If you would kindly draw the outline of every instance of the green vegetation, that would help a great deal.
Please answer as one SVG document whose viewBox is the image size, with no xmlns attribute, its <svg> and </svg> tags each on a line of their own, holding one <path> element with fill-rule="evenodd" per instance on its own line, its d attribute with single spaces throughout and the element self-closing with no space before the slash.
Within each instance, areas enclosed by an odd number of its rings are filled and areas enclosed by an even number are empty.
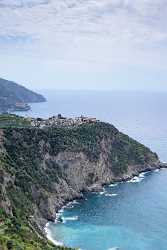
<svg viewBox="0 0 167 250">
<path fill-rule="evenodd" d="M 116 128 L 109 124 L 101 123 L 97 123 L 93 124 L 86 124 L 72 129 L 51 127 L 45 129 L 25 128 L 9 128 L 5 130 L 6 143 L 5 147 L 8 153 L 5 160 L 10 167 L 10 171 L 15 173 L 16 177 L 16 185 L 22 187 L 24 192 L 28 192 L 29 188 L 32 183 L 38 183 L 44 188 L 51 189 L 50 181 L 56 182 L 61 176 L 61 170 L 59 165 L 49 163 L 49 168 L 44 169 L 40 167 L 40 163 L 43 159 L 43 156 L 46 152 L 55 157 L 60 152 L 66 151 L 79 152 L 83 152 L 86 154 L 90 161 L 96 161 L 99 159 L 101 151 L 106 151 L 112 170 L 117 175 L 127 172 L 127 165 L 143 164 L 156 161 L 157 160 L 157 156 L 151 152 L 148 148 L 125 135 L 119 132 Z M 15 145 L 15 150 L 13 150 L 13 145 Z M 105 144 L 101 145 L 104 140 Z M 13 190 L 11 194 L 14 194 Z"/>
<path fill-rule="evenodd" d="M 5 147 L 8 153 L 5 157 L 6 167 L 9 172 L 16 175 L 15 185 L 21 189 L 20 197 L 24 193 L 20 203 L 18 197 L 18 190 L 8 190 L 9 193 L 14 203 L 17 203 L 17 209 L 20 204 L 20 211 L 24 211 L 22 208 L 24 198 L 25 210 L 31 211 L 31 197 L 25 197 L 29 195 L 29 188 L 37 183 L 43 188 L 48 191 L 52 191 L 52 187 L 51 183 L 58 182 L 62 175 L 62 168 L 54 162 L 45 162 L 49 166 L 46 168 L 42 168 L 41 163 L 43 160 L 43 156 L 47 153 L 52 156 L 56 156 L 60 152 L 66 151 L 77 152 L 82 152 L 86 154 L 90 161 L 95 162 L 100 158 L 100 153 L 104 151 L 108 158 L 108 161 L 112 170 L 115 175 L 126 173 L 128 165 L 145 164 L 157 161 L 157 156 L 151 152 L 148 148 L 125 135 L 119 132 L 116 128 L 109 124 L 99 123 L 87 124 L 72 129 L 51 127 L 45 129 L 25 128 L 7 128 L 5 131 L 6 142 Z"/>
<path fill-rule="evenodd" d="M 60 152 L 68 151 L 77 153 L 81 152 L 85 154 L 91 162 L 96 163 L 99 159 L 101 154 L 104 154 L 108 165 L 116 176 L 126 173 L 128 165 L 142 165 L 155 163 L 158 159 L 157 155 L 151 152 L 148 148 L 125 135 L 121 133 L 112 125 L 98 122 L 91 124 L 84 124 L 77 127 L 67 128 L 48 127 L 44 129 L 29 127 L 29 123 L 26 119 L 16 116 L 2 116 L 0 120 L 5 124 L 3 131 L 3 135 L 5 139 L 2 150 L 0 146 L 0 208 L 3 201 L 3 207 L 7 206 L 5 210 L 0 209 L 0 244 L 4 250 L 9 249 L 19 250 L 18 249 L 32 250 L 68 249 L 54 246 L 49 242 L 43 238 L 38 236 L 42 234 L 32 218 L 34 214 L 35 207 L 41 208 L 39 210 L 42 214 L 41 205 L 41 200 L 46 204 L 50 194 L 55 193 L 55 184 L 61 183 L 62 180 L 67 180 L 64 169 L 69 166 L 61 166 L 53 160 L 48 160 L 44 157 L 47 155 L 54 159 Z M 50 212 L 44 210 L 44 214 L 48 213 L 45 218 L 50 219 Z M 12 125 L 6 126 L 8 120 L 14 122 Z M 11 211 L 8 211 L 10 207 Z M 7 205 L 9 202 L 10 206 Z"/>
<path fill-rule="evenodd" d="M 30 121 L 26 118 L 22 117 L 12 114 L 2 114 L 4 115 L 0 115 L 0 128 L 17 128 L 26 127 L 30 127 L 31 125 Z"/>
<path fill-rule="evenodd" d="M 21 219 L 14 217 L 9 218 L 11 217 L 6 216 L 4 221 L 4 218 L 0 217 L 0 249 L 5 250 L 10 250 L 8 249 L 17 250 L 72 250 L 71 248 L 61 247 L 57 247 L 47 240 L 43 238 L 38 236 L 36 232 L 30 224 L 28 224 Z"/>
</svg>

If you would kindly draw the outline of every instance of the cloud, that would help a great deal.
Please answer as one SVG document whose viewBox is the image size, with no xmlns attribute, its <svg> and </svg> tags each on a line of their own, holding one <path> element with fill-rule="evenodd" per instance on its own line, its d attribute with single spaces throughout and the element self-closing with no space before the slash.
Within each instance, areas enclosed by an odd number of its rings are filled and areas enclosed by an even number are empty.
<svg viewBox="0 0 167 250">
<path fill-rule="evenodd" d="M 47 4 L 49 3 L 48 0 L 37 0 L 39 1 L 35 0 L 1 0 L 0 3 L 0 7 L 18 8 L 33 7 L 37 5 Z"/>
<path fill-rule="evenodd" d="M 166 24 L 167 8 L 167 0 L 60 0 L 0 0 L 0 50 L 5 53 L 5 49 L 9 53 L 27 53 L 32 56 L 44 58 L 47 60 L 55 60 L 73 61 L 87 63 L 95 62 L 100 64 L 107 65 L 118 63 L 133 64 L 149 64 L 153 67 L 153 60 L 156 68 L 156 60 L 158 64 L 161 57 L 163 65 L 166 61 L 165 54 L 167 51 L 167 28 Z"/>
</svg>

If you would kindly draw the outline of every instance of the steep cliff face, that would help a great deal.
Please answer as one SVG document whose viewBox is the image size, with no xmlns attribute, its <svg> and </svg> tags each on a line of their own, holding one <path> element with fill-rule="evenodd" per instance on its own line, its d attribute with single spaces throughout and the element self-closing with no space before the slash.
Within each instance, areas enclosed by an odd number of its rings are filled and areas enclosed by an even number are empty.
<svg viewBox="0 0 167 250">
<path fill-rule="evenodd" d="M 54 220 L 57 210 L 66 202 L 75 198 L 82 197 L 82 192 L 92 190 L 100 187 L 104 184 L 127 179 L 145 170 L 150 170 L 159 167 L 159 161 L 157 155 L 153 153 L 146 147 L 125 135 L 119 132 L 116 128 L 109 124 L 97 122 L 93 124 L 87 124 L 72 128 L 60 128 L 52 127 L 44 129 L 27 128 L 21 129 L 5 129 L 1 130 L 1 157 L 0 168 L 1 172 L 0 187 L 1 195 L 0 206 L 4 209 L 6 213 L 17 218 L 26 217 L 30 224 L 38 228 L 42 228 L 48 220 Z"/>
</svg>

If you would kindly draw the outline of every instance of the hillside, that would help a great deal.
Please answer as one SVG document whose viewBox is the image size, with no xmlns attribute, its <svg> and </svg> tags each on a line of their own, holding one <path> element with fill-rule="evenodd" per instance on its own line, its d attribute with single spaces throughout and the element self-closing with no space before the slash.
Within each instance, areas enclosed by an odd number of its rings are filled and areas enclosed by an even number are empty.
<svg viewBox="0 0 167 250">
<path fill-rule="evenodd" d="M 32 249 L 36 250 L 45 249 L 59 249 L 46 241 L 42 233 L 44 226 L 48 220 L 53 221 L 58 210 L 64 203 L 75 198 L 81 198 L 83 192 L 92 190 L 105 184 L 122 180 L 126 180 L 143 171 L 155 169 L 159 167 L 159 161 L 157 155 L 151 152 L 148 148 L 120 132 L 112 125 L 100 122 L 90 124 L 85 124 L 72 128 L 49 127 L 42 129 L 29 127 L 15 128 L 6 128 L 0 129 L 0 217 L 0 230 L 1 234 L 0 238 L 0 242 L 3 247 L 2 249 L 7 249 L 6 245 L 12 243 L 14 247 L 10 249 Z"/>
<path fill-rule="evenodd" d="M 23 107 L 19 107 L 26 110 L 28 110 L 28 106 L 24 105 L 28 103 L 42 102 L 46 101 L 44 97 L 43 96 L 32 91 L 14 82 L 10 81 L 0 78 L 0 112 L 9 110 L 7 109 L 12 109 L 14 110 L 18 108 L 17 105 L 18 103 L 23 105 Z"/>
</svg>

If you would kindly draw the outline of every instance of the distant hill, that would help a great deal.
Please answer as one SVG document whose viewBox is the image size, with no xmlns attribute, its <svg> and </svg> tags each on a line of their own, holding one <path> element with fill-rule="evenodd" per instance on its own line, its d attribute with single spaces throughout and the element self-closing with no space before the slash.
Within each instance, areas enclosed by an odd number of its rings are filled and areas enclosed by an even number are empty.
<svg viewBox="0 0 167 250">
<path fill-rule="evenodd" d="M 10 81 L 0 78 L 0 109 L 1 113 L 3 110 L 4 112 L 11 109 L 12 110 L 27 110 L 31 107 L 27 105 L 27 103 L 31 103 L 42 102 L 46 101 L 46 100 L 43 96 L 32 91 L 12 81 Z"/>
</svg>

